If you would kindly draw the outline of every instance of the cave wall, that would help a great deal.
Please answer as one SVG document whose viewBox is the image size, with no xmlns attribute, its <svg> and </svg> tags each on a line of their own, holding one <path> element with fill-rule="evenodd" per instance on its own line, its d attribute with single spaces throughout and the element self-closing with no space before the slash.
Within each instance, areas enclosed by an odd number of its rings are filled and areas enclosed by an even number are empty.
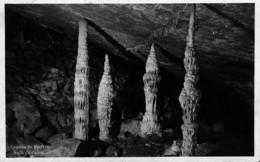
<svg viewBox="0 0 260 162">
<path fill-rule="evenodd" d="M 18 137 L 28 136 L 33 136 L 45 143 L 47 137 L 56 133 L 66 133 L 71 136 L 73 132 L 73 98 L 75 67 L 77 52 L 77 42 L 63 34 L 58 33 L 47 27 L 36 23 L 34 21 L 22 17 L 16 13 L 7 11 L 6 14 L 6 100 L 7 130 L 7 143 L 16 143 Z M 125 118 L 131 118 L 138 114 L 137 110 L 144 106 L 142 87 L 142 80 L 138 81 L 138 77 L 142 77 L 142 72 L 141 68 L 135 67 L 124 60 L 110 54 L 111 65 L 113 81 L 113 85 L 117 94 L 114 103 L 112 118 L 120 122 L 121 118 L 121 110 L 125 110 L 126 113 Z M 104 59 L 105 54 L 109 52 L 102 49 L 94 44 L 89 43 L 90 61 L 90 121 L 92 136 L 96 135 L 98 128 L 96 117 L 96 108 L 98 87 L 100 82 L 103 71 Z"/>
<path fill-rule="evenodd" d="M 71 136 L 73 131 L 73 87 L 75 67 L 77 51 L 77 39 L 66 36 L 66 33 L 59 33 L 46 26 L 12 12 L 7 9 L 5 14 L 6 26 L 6 106 L 7 140 L 7 144 L 14 144 L 25 143 L 28 136 L 40 142 L 46 142 L 51 135 L 59 133 L 66 133 Z M 112 74 L 117 95 L 112 114 L 116 131 L 122 120 L 134 118 L 145 109 L 142 77 L 144 73 L 144 66 L 139 66 L 114 55 L 100 45 L 89 43 L 90 59 L 90 76 L 91 92 L 90 96 L 91 122 L 91 131 L 93 136 L 97 135 L 98 131 L 96 117 L 96 107 L 97 91 L 103 70 L 104 59 L 105 53 L 109 54 L 112 67 Z M 248 89 L 246 94 L 240 91 L 239 87 L 227 85 L 211 79 L 201 73 L 201 79 L 199 82 L 199 88 L 202 92 L 202 98 L 199 113 L 200 124 L 211 126 L 218 122 L 223 123 L 225 131 L 239 134 L 244 133 L 250 141 L 253 141 L 254 111 L 253 76 L 251 64 L 250 67 L 245 69 L 250 75 L 246 81 L 241 81 L 242 84 L 248 81 Z M 163 128 L 173 128 L 176 135 L 181 135 L 180 126 L 182 122 L 182 112 L 178 101 L 178 97 L 182 88 L 183 78 L 176 78 L 168 71 L 160 67 L 162 78 L 159 94 L 159 106 L 161 123 Z M 124 111 L 124 118 L 122 119 L 121 111 Z M 244 80 L 243 76 L 237 76 Z"/>
</svg>

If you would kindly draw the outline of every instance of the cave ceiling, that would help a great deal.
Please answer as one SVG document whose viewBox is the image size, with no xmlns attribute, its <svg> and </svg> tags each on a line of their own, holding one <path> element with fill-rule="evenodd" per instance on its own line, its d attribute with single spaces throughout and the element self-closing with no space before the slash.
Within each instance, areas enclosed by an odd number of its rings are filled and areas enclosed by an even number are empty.
<svg viewBox="0 0 260 162">
<path fill-rule="evenodd" d="M 89 40 L 103 48 L 111 53 L 130 61 L 144 63 L 149 52 L 149 50 L 152 40 L 156 45 L 156 49 L 160 67 L 170 72 L 174 75 L 183 78 L 184 74 L 183 62 L 188 23 L 191 5 L 183 4 L 28 4 L 24 5 L 18 4 L 7 4 L 5 8 L 19 13 L 38 22 L 43 26 L 47 26 L 59 32 L 64 33 L 77 40 L 79 18 L 85 18 L 94 23 L 101 31 L 109 36 L 110 41 L 106 40 L 98 31 L 90 27 Z M 217 80 L 226 84 L 239 87 L 253 87 L 254 65 L 254 4 L 210 4 L 210 6 L 221 12 L 220 14 L 212 10 L 204 4 L 197 4 L 195 44 L 197 52 L 201 77 L 208 80 Z"/>
</svg>

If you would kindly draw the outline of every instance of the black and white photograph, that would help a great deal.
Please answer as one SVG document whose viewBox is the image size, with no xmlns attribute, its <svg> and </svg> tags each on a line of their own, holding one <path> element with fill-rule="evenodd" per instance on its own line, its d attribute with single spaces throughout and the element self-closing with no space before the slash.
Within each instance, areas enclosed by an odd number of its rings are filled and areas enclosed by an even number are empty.
<svg viewBox="0 0 260 162">
<path fill-rule="evenodd" d="M 256 158 L 259 150 L 259 138 L 256 127 L 259 115 L 259 98 L 256 99 L 256 86 L 260 81 L 256 81 L 256 60 L 257 36 L 255 31 L 256 25 L 256 2 L 209 3 L 205 2 L 180 2 L 165 3 L 160 1 L 144 3 L 119 3 L 115 2 L 105 3 L 86 2 L 74 3 L 67 1 L 63 3 L 27 3 L 6 1 L 3 5 L 1 29 L 3 40 L 1 76 L 3 90 L 1 117 L 3 127 L 1 132 L 4 136 L 3 146 L 5 150 L 2 154 L 6 160 L 26 160 L 38 158 L 70 157 L 91 159 L 124 160 L 143 157 L 151 159 L 156 158 L 172 161 L 176 158 L 207 157 L 212 160 L 218 157 L 234 158 L 238 157 L 250 158 L 244 161 L 260 162 L 260 157 Z"/>
</svg>

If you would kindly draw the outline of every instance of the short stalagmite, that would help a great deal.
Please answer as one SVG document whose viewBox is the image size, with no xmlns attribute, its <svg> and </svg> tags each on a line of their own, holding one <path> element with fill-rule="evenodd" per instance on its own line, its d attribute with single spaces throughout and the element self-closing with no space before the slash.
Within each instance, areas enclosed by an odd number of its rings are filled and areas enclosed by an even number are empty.
<svg viewBox="0 0 260 162">
<path fill-rule="evenodd" d="M 104 70 L 101 81 L 99 87 L 98 92 L 97 105 L 98 121 L 100 130 L 99 135 L 99 139 L 105 141 L 109 140 L 109 131 L 111 127 L 111 116 L 113 101 L 114 96 L 114 92 L 112 84 L 112 79 L 110 73 L 110 68 L 108 55 L 105 56 Z"/>
<path fill-rule="evenodd" d="M 152 44 L 149 56 L 148 57 L 146 64 L 146 72 L 143 77 L 144 85 L 145 99 L 146 107 L 146 111 L 143 117 L 141 124 L 141 132 L 142 136 L 153 135 L 161 135 L 161 130 L 160 126 L 158 122 L 157 107 L 157 93 L 159 89 L 159 85 L 161 78 L 159 74 L 159 69 L 156 57 L 155 48 L 154 50 L 154 45 Z"/>
<path fill-rule="evenodd" d="M 83 140 L 88 139 L 88 135 L 89 115 L 89 65 L 88 60 L 89 60 L 87 44 L 87 37 L 88 25 L 86 21 L 82 19 L 79 23 L 78 47 L 78 54 L 77 58 L 76 69 L 74 85 L 74 115 L 75 123 L 74 138 L 80 139 Z"/>
<path fill-rule="evenodd" d="M 181 126 L 183 134 L 183 141 L 181 150 L 182 152 L 182 156 L 193 156 L 195 152 L 195 150 L 197 143 L 197 131 L 198 127 L 197 120 L 197 113 L 199 105 L 199 101 L 201 97 L 201 93 L 200 92 L 196 87 L 196 85 L 199 79 L 198 73 L 199 69 L 196 56 L 195 50 L 193 46 L 194 33 L 195 13 L 196 7 L 194 4 L 193 7 L 190 18 L 189 24 L 189 28 L 187 38 L 186 48 L 185 52 L 184 65 L 186 72 L 184 80 L 184 86 L 180 94 L 179 99 L 181 106 L 183 110 L 183 125 Z"/>
</svg>

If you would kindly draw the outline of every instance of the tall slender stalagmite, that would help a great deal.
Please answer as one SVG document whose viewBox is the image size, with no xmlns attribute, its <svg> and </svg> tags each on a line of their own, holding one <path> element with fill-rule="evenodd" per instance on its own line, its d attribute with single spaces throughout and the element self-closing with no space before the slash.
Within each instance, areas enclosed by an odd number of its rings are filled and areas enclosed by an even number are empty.
<svg viewBox="0 0 260 162">
<path fill-rule="evenodd" d="M 141 132 L 143 136 L 152 135 L 152 134 L 161 135 L 160 126 L 158 122 L 157 107 L 157 93 L 159 89 L 159 85 L 161 78 L 159 74 L 159 69 L 156 57 L 155 48 L 154 50 L 154 45 L 152 44 L 149 56 L 148 57 L 146 64 L 146 72 L 143 77 L 146 107 L 146 111 L 143 117 L 143 119 L 141 125 Z"/>
<path fill-rule="evenodd" d="M 88 25 L 86 21 L 82 19 L 79 23 L 78 47 L 78 52 L 76 68 L 74 87 L 74 113 L 75 125 L 74 138 L 80 139 L 83 140 L 88 139 L 88 135 L 89 115 L 89 65 L 88 60 L 89 60 L 87 44 L 87 39 Z"/>
<path fill-rule="evenodd" d="M 183 134 L 183 141 L 181 150 L 183 156 L 190 156 L 194 155 L 197 142 L 197 131 L 198 127 L 197 118 L 197 113 L 199 105 L 199 101 L 201 97 L 201 93 L 200 92 L 196 87 L 196 85 L 199 79 L 198 73 L 199 69 L 196 56 L 195 50 L 193 46 L 194 34 L 195 13 L 196 9 L 196 5 L 194 3 L 190 17 L 189 24 L 185 54 L 184 63 L 184 65 L 186 72 L 184 80 L 184 86 L 180 94 L 179 99 L 181 106 L 183 110 L 183 125 L 181 126 Z"/>
<path fill-rule="evenodd" d="M 101 81 L 99 87 L 98 91 L 97 106 L 98 121 L 100 130 L 99 135 L 99 139 L 105 141 L 109 140 L 109 131 L 111 127 L 111 116 L 113 101 L 114 96 L 114 92 L 112 84 L 112 79 L 110 73 L 110 67 L 108 55 L 105 56 L 104 70 Z"/>
</svg>

